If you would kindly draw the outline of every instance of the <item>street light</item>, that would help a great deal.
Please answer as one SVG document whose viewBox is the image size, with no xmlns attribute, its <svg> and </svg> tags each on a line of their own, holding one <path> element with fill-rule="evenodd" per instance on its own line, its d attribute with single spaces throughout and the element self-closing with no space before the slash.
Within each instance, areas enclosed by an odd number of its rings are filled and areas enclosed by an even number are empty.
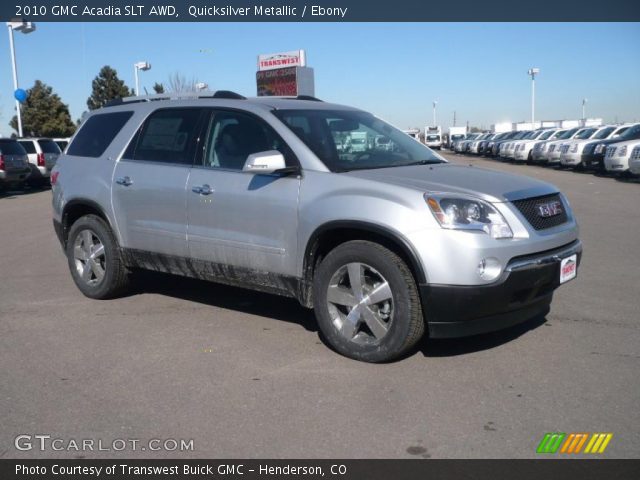
<svg viewBox="0 0 640 480">
<path fill-rule="evenodd" d="M 195 84 L 195 88 L 198 92 L 199 91 L 205 90 L 209 88 L 208 84 L 203 82 L 199 82 Z"/>
<path fill-rule="evenodd" d="M 17 65 L 14 42 L 13 31 L 19 31 L 25 34 L 35 31 L 36 27 L 34 23 L 17 20 L 19 21 L 7 22 L 6 24 L 8 28 L 11 54 L 14 89 L 14 93 L 18 88 L 18 84 Z M 15 100 L 16 106 L 16 111 L 18 127 L 18 136 L 23 137 L 21 114 L 21 107 L 20 103 L 17 99 Z"/>
<path fill-rule="evenodd" d="M 586 104 L 588 100 L 587 98 L 583 98 L 582 103 L 582 119 L 585 120 L 586 120 Z"/>
<path fill-rule="evenodd" d="M 139 94 L 139 83 L 138 72 L 139 70 L 146 71 L 151 69 L 151 64 L 145 61 L 141 61 L 134 64 L 135 84 L 135 93 L 137 97 Z"/>
<path fill-rule="evenodd" d="M 540 73 L 540 68 L 533 67 L 528 70 L 528 75 L 531 76 L 532 82 L 532 86 L 531 109 L 531 118 L 532 128 L 534 128 L 535 118 L 535 76 Z"/>
<path fill-rule="evenodd" d="M 437 125 L 436 120 L 436 111 L 437 103 L 438 103 L 435 99 L 433 102 L 433 125 L 434 127 Z"/>
</svg>

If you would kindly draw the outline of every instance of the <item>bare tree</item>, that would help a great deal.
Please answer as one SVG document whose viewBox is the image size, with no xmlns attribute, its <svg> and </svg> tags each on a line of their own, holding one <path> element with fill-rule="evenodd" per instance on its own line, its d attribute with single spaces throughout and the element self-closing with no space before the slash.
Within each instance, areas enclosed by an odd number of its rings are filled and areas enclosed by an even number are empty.
<svg viewBox="0 0 640 480">
<path fill-rule="evenodd" d="M 187 80 L 186 77 L 178 72 L 175 72 L 169 76 L 168 85 L 168 91 L 173 93 L 188 92 L 192 92 L 196 91 L 196 87 L 197 79 L 192 77 L 191 80 Z"/>
</svg>

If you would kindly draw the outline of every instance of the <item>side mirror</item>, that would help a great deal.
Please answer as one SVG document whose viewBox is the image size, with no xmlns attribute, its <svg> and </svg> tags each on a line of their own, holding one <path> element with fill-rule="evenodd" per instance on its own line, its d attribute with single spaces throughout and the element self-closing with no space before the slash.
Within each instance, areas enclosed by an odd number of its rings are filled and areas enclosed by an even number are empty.
<svg viewBox="0 0 640 480">
<path fill-rule="evenodd" d="M 255 174 L 271 174 L 286 168 L 286 164 L 284 156 L 278 151 L 272 150 L 251 154 L 249 155 L 243 167 L 243 172 Z"/>
</svg>

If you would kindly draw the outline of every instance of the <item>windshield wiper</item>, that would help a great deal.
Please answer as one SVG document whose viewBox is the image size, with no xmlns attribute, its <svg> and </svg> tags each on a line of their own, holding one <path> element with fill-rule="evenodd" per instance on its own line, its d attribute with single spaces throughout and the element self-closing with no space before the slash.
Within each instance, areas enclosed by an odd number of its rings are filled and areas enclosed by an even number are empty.
<svg viewBox="0 0 640 480">
<path fill-rule="evenodd" d="M 444 161 L 436 159 L 430 159 L 426 160 L 421 160 L 404 164 L 397 166 L 406 166 L 425 165 L 436 164 L 445 163 Z"/>
</svg>

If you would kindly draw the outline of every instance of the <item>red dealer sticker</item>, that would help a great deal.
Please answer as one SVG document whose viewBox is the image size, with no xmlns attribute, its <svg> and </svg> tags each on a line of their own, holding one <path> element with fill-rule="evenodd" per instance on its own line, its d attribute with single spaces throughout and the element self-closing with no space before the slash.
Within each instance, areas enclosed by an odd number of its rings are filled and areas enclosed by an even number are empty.
<svg viewBox="0 0 640 480">
<path fill-rule="evenodd" d="M 577 253 L 566 258 L 561 261 L 560 270 L 560 284 L 564 283 L 576 277 L 577 271 Z"/>
</svg>

